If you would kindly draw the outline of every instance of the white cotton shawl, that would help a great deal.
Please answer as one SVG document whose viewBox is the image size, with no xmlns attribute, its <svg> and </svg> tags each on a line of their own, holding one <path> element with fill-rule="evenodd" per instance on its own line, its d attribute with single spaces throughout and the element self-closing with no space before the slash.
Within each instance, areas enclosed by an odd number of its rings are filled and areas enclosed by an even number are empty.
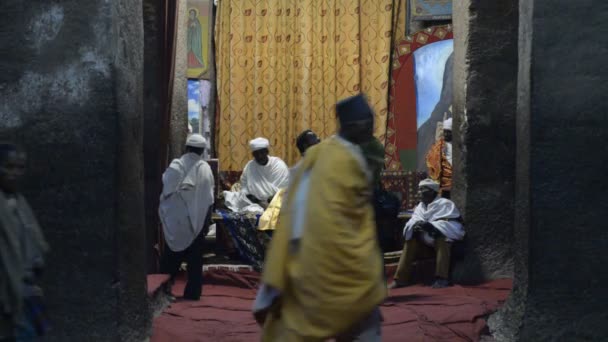
<svg viewBox="0 0 608 342">
<path fill-rule="evenodd" d="M 421 202 L 415 209 L 411 218 L 406 224 L 403 233 L 406 240 L 410 240 L 414 232 L 413 228 L 416 222 L 429 222 L 443 234 L 448 242 L 458 240 L 462 240 L 465 234 L 464 228 L 460 222 L 447 219 L 456 219 L 462 216 L 452 201 L 447 199 L 438 197 L 427 206 Z M 426 244 L 433 245 L 435 240 L 426 233 L 423 236 Z"/>
<path fill-rule="evenodd" d="M 249 161 L 245 167 L 241 179 L 241 191 L 246 195 L 250 194 L 261 200 L 266 200 L 275 195 L 279 189 L 286 188 L 289 181 L 289 170 L 286 164 L 280 158 L 276 157 L 270 156 L 267 165 L 260 165 L 254 160 Z"/>
<path fill-rule="evenodd" d="M 50 250 L 43 233 L 27 200 L 22 195 L 17 194 L 13 204 L 9 204 L 10 200 L 0 189 L 0 315 L 7 314 L 18 316 L 22 313 L 23 307 L 22 299 L 27 293 L 28 288 L 24 283 L 24 279 L 31 278 L 34 267 L 41 267 L 44 263 L 44 254 Z M 25 238 L 21 240 L 21 234 L 25 234 Z"/>
<path fill-rule="evenodd" d="M 214 202 L 214 178 L 210 167 L 198 154 L 188 153 L 179 158 L 174 160 L 163 175 L 163 190 L 160 200 L 159 213 L 163 227 L 166 242 L 171 250 L 177 252 L 185 250 L 200 233 L 204 226 L 209 209 Z"/>
<path fill-rule="evenodd" d="M 450 164 L 451 165 L 453 165 L 452 160 L 452 143 L 450 142 L 445 142 L 444 149 L 444 153 L 446 158 Z"/>
</svg>

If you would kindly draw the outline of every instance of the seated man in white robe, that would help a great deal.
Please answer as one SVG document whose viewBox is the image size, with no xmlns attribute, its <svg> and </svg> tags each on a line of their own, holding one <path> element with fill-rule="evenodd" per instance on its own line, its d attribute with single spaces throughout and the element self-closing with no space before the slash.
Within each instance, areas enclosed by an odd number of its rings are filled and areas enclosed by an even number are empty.
<svg viewBox="0 0 608 342">
<path fill-rule="evenodd" d="M 255 205 L 259 206 L 260 214 L 267 207 L 279 190 L 287 187 L 289 179 L 289 170 L 284 161 L 277 157 L 269 156 L 269 141 L 264 138 L 257 138 L 250 141 L 249 145 L 254 159 L 248 162 L 244 169 L 240 180 L 241 188 L 240 192 L 237 194 L 229 192 L 224 193 L 225 200 L 227 207 L 236 212 L 245 211 Z"/>
<path fill-rule="evenodd" d="M 203 246 L 210 222 L 212 209 L 214 201 L 214 178 L 210 166 L 201 158 L 207 145 L 206 139 L 199 134 L 193 134 L 188 137 L 186 145 L 186 152 L 181 158 L 173 160 L 162 176 L 163 188 L 160 199 L 159 214 L 162 223 L 166 247 L 161 262 L 161 271 L 175 278 L 183 261 L 187 263 L 188 278 L 183 297 L 190 300 L 198 300 L 201 295 Z"/>
<path fill-rule="evenodd" d="M 411 267 L 416 258 L 436 254 L 436 263 L 434 288 L 441 288 L 449 286 L 449 272 L 452 241 L 463 240 L 465 234 L 460 213 L 451 200 L 439 197 L 440 184 L 431 179 L 425 179 L 418 184 L 422 200 L 415 209 L 411 219 L 406 224 L 404 230 L 405 243 L 395 275 L 395 282 L 388 287 L 395 288 L 411 285 Z"/>
</svg>

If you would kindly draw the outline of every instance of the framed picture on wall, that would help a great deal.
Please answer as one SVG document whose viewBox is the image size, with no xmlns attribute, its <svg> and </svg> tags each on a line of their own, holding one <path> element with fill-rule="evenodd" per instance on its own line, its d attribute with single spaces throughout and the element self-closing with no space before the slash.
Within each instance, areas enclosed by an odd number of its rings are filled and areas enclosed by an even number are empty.
<svg viewBox="0 0 608 342">
<path fill-rule="evenodd" d="M 412 20 L 424 21 L 443 20 L 452 20 L 452 0 L 410 0 L 410 7 L 409 5 Z"/>
<path fill-rule="evenodd" d="M 213 0 L 187 0 L 187 7 L 188 16 L 187 25 L 187 77 L 194 79 L 208 79 L 211 60 L 211 46 L 213 34 L 213 22 L 212 18 L 213 4 Z"/>
</svg>

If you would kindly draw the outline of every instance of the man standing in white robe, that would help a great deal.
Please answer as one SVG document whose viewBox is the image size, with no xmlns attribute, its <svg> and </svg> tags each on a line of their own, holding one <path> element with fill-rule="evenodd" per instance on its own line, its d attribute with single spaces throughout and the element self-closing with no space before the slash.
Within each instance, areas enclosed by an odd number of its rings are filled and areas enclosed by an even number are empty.
<svg viewBox="0 0 608 342">
<path fill-rule="evenodd" d="M 268 205 L 280 189 L 287 187 L 289 179 L 289 169 L 283 160 L 274 156 L 269 156 L 269 141 L 264 138 L 257 138 L 250 141 L 249 145 L 254 159 L 248 162 L 244 169 L 240 180 L 241 188 L 240 193 L 224 192 L 225 201 L 228 208 L 236 212 L 245 211 L 253 205 L 258 205 L 261 213 Z"/>
<path fill-rule="evenodd" d="M 210 166 L 201 158 L 207 145 L 206 139 L 199 134 L 193 134 L 188 137 L 186 145 L 186 152 L 181 158 L 173 160 L 163 175 L 163 189 L 160 200 L 159 213 L 161 219 L 166 245 L 166 249 L 161 261 L 161 271 L 175 277 L 183 261 L 187 261 L 188 280 L 183 297 L 190 300 L 200 300 L 202 289 L 202 256 L 205 237 L 208 230 L 214 201 L 214 178 Z"/>
<path fill-rule="evenodd" d="M 406 224 L 404 230 L 405 245 L 395 275 L 395 282 L 388 287 L 395 288 L 411 285 L 411 266 L 413 261 L 422 254 L 430 257 L 436 252 L 436 264 L 434 288 L 441 288 L 449 286 L 449 272 L 452 241 L 463 240 L 465 234 L 460 213 L 451 200 L 439 197 L 439 184 L 431 179 L 425 179 L 418 184 L 422 200 L 415 209 L 411 219 Z"/>
</svg>

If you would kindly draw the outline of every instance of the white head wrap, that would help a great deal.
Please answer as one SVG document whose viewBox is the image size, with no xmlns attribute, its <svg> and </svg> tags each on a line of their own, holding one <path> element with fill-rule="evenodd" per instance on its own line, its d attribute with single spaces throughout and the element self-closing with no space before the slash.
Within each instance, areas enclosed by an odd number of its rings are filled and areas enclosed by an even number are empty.
<svg viewBox="0 0 608 342">
<path fill-rule="evenodd" d="M 252 152 L 259 151 L 257 150 L 265 149 L 269 148 L 269 142 L 267 139 L 259 137 L 254 139 L 249 142 L 249 146 Z"/>
<path fill-rule="evenodd" d="M 188 146 L 198 148 L 206 148 L 207 146 L 207 142 L 205 138 L 201 135 L 199 134 L 191 134 L 187 139 L 186 146 Z"/>
<path fill-rule="evenodd" d="M 449 118 L 443 122 L 443 129 L 451 131 L 452 129 L 452 118 Z"/>
<path fill-rule="evenodd" d="M 423 180 L 419 183 L 419 188 L 426 187 L 431 189 L 435 191 L 435 192 L 439 192 L 440 184 L 432 179 L 428 178 Z"/>
</svg>

